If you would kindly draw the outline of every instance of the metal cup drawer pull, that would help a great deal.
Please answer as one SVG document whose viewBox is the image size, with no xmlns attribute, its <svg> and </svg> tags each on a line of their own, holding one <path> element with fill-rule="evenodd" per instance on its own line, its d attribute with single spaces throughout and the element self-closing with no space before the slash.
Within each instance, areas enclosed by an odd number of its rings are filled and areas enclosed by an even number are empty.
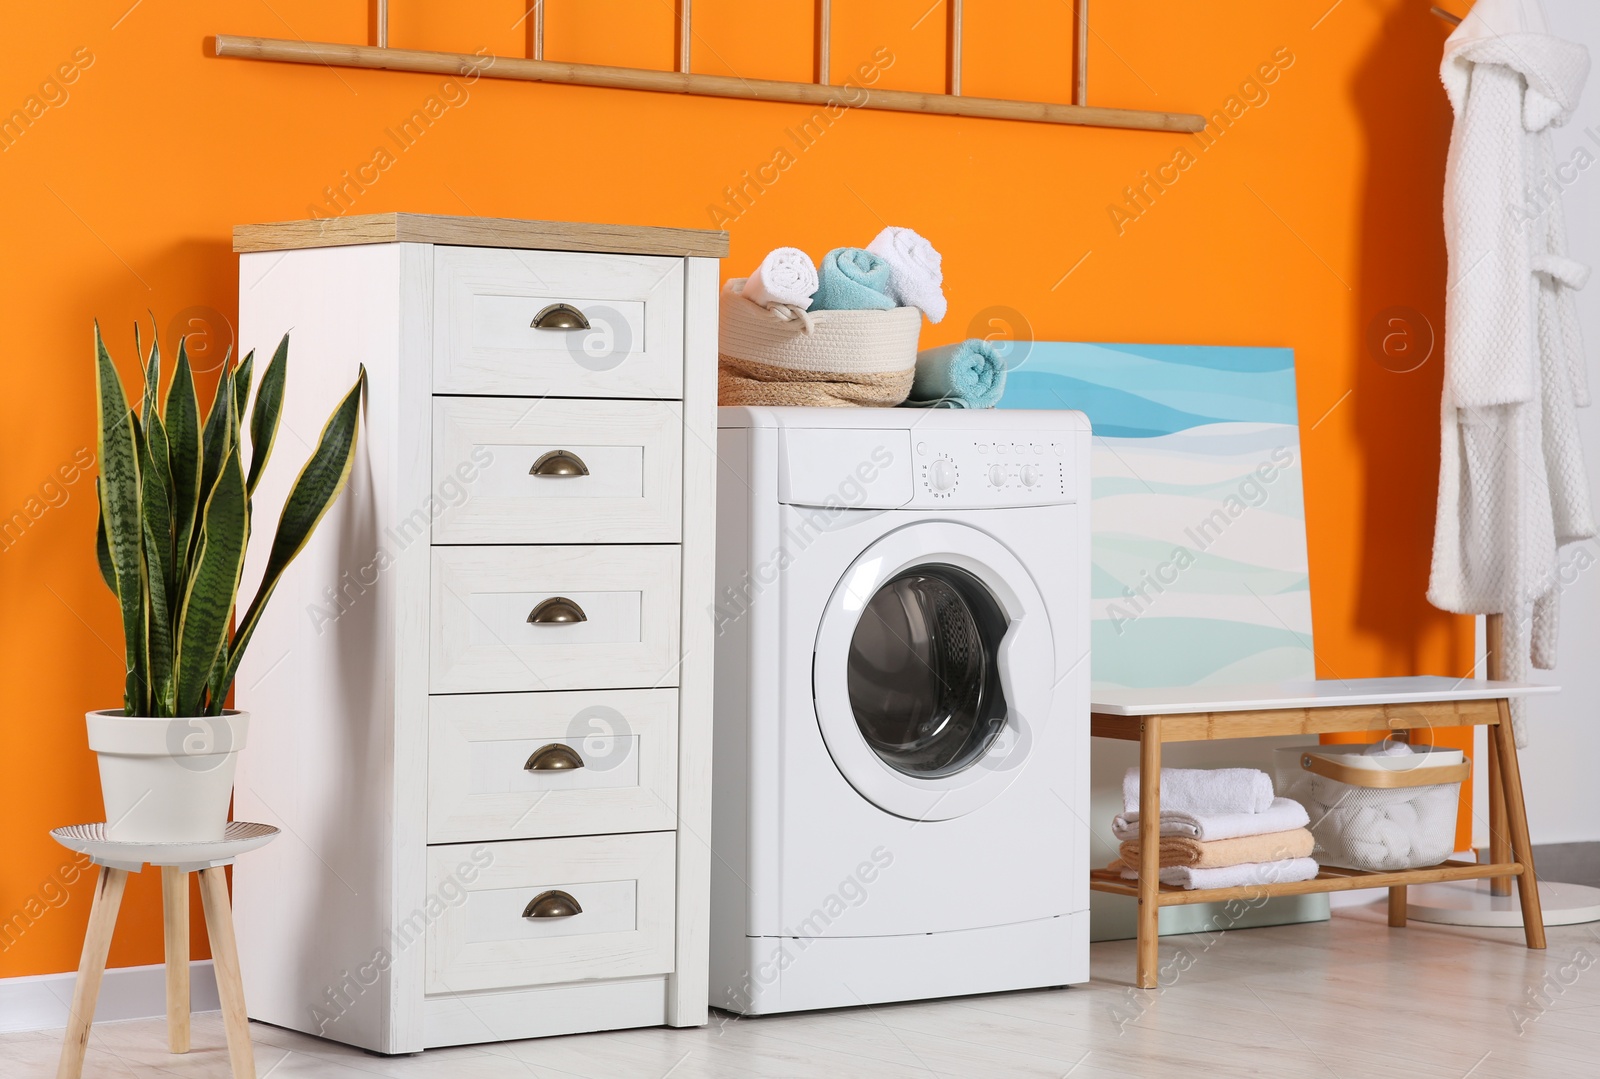
<svg viewBox="0 0 1600 1079">
<path fill-rule="evenodd" d="M 534 897 L 528 904 L 523 913 L 523 917 L 529 919 L 550 919 L 571 917 L 583 913 L 581 906 L 570 894 L 560 890 L 547 890 Z"/>
<path fill-rule="evenodd" d="M 529 475 L 543 477 L 568 477 L 587 476 L 591 473 L 584 461 L 571 450 L 559 449 L 549 451 L 541 455 L 530 468 Z"/>
<path fill-rule="evenodd" d="M 552 743 L 541 747 L 531 754 L 524 767 L 529 771 L 551 771 L 580 769 L 584 767 L 584 762 L 577 752 L 567 745 L 559 743 Z"/>
<path fill-rule="evenodd" d="M 567 303 L 554 303 L 545 307 L 538 312 L 530 324 L 531 328 L 543 330 L 591 330 L 590 323 L 581 310 Z"/>
<path fill-rule="evenodd" d="M 588 620 L 587 616 L 580 606 L 574 601 L 565 597 L 555 596 L 541 601 L 528 615 L 527 622 L 531 624 L 542 624 L 551 625 L 580 623 Z"/>
</svg>

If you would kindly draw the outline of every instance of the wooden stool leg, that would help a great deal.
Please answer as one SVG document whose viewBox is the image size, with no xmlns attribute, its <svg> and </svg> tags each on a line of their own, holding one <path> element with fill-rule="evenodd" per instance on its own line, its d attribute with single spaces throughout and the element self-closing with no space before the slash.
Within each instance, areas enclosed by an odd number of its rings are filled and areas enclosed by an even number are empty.
<svg viewBox="0 0 1600 1079">
<path fill-rule="evenodd" d="M 1407 926 L 1407 886 L 1403 885 L 1389 887 L 1388 895 L 1388 926 L 1398 928 Z"/>
<path fill-rule="evenodd" d="M 1140 862 L 1139 866 L 1136 983 L 1139 988 L 1152 989 L 1158 986 L 1160 811 L 1161 719 L 1157 716 L 1142 719 L 1140 746 Z"/>
<path fill-rule="evenodd" d="M 1506 808 L 1506 829 L 1509 833 L 1512 855 L 1524 867 L 1517 879 L 1527 945 L 1531 949 L 1544 949 L 1546 945 L 1545 932 L 1518 761 L 1508 702 L 1502 699 L 1499 703 L 1500 722 L 1492 728 L 1492 735 L 1498 748 L 1500 771 Z"/>
<path fill-rule="evenodd" d="M 88 1040 L 118 912 L 128 877 L 128 870 L 101 866 L 98 875 L 60 1059 L 56 1079 L 80 1079 L 85 1058 Z"/>
<path fill-rule="evenodd" d="M 224 867 L 215 867 L 199 871 L 201 896 L 227 1038 L 233 1079 L 256 1079 L 253 1054 Z"/>
<path fill-rule="evenodd" d="M 190 994 L 189 899 L 188 874 L 177 866 L 162 866 L 161 871 L 163 902 L 163 924 L 165 947 L 166 1003 L 170 1051 L 175 1054 L 187 1053 L 191 1049 Z"/>
<path fill-rule="evenodd" d="M 1487 785 L 1489 793 L 1488 815 L 1490 835 L 1489 858 L 1491 863 L 1502 864 L 1512 861 L 1511 837 L 1507 829 L 1507 812 L 1498 743 L 1491 729 L 1489 733 Z M 1506 876 L 1490 878 L 1490 895 L 1503 897 L 1512 895 L 1513 878 Z M 1504 718 L 1501 722 L 1509 728 L 1509 720 Z"/>
</svg>

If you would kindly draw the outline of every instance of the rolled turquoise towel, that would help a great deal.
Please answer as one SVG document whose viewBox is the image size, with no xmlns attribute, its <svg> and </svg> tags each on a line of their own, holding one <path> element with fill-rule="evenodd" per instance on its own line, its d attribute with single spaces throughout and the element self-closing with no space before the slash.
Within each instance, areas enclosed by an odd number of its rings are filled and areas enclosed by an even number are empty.
<svg viewBox="0 0 1600 1079">
<path fill-rule="evenodd" d="M 962 342 L 924 350 L 918 353 L 910 397 L 904 404 L 909 407 L 992 408 L 1000 401 L 1004 387 L 1006 370 L 998 350 L 989 342 L 979 339 L 970 339 Z"/>
<path fill-rule="evenodd" d="M 898 305 L 888 294 L 891 267 L 887 261 L 863 249 L 842 247 L 829 251 L 818 268 L 819 282 L 809 310 L 890 310 Z"/>
</svg>

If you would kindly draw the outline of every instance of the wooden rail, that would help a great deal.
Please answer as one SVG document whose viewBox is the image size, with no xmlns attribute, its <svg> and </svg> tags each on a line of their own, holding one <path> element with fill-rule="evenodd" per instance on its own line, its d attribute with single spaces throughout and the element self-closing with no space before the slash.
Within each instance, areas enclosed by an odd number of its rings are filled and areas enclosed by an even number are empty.
<svg viewBox="0 0 1600 1079">
<path fill-rule="evenodd" d="M 1415 885 L 1438 882 L 1493 878 L 1498 875 L 1519 876 L 1526 871 L 1522 863 L 1513 861 L 1499 864 L 1452 861 L 1433 866 L 1407 870 L 1385 871 L 1363 871 L 1330 866 L 1323 867 L 1316 878 L 1303 881 L 1262 883 L 1220 888 L 1190 890 L 1162 884 L 1157 891 L 1157 903 L 1162 907 L 1260 898 Z M 1091 870 L 1090 890 L 1135 897 L 1139 895 L 1138 882 L 1123 880 L 1118 873 L 1108 870 Z"/>
<path fill-rule="evenodd" d="M 414 72 L 456 76 L 475 71 L 479 76 L 549 83 L 819 105 L 838 102 L 866 109 L 1141 130 L 1196 132 L 1204 129 L 1204 118 L 1196 115 L 937 94 L 887 89 L 845 88 L 829 85 L 569 63 L 518 58 L 217 34 L 211 46 L 214 56 L 318 65 Z"/>
<path fill-rule="evenodd" d="M 1204 130 L 1205 118 L 1194 114 L 1087 106 L 1088 0 L 1079 0 L 1075 13 L 1073 104 L 974 97 L 962 93 L 962 6 L 960 0 L 949 0 L 948 94 L 834 85 L 831 81 L 831 0 L 816 0 L 816 81 L 808 83 L 705 74 L 691 72 L 692 0 L 679 0 L 675 22 L 677 71 L 665 71 L 551 61 L 544 58 L 544 0 L 528 0 L 528 58 L 388 48 L 387 0 L 376 0 L 374 45 L 321 42 L 219 34 L 207 44 L 215 57 L 450 75 L 474 73 L 479 77 L 815 105 L 838 103 L 866 109 L 1134 130 L 1193 132 Z"/>
</svg>

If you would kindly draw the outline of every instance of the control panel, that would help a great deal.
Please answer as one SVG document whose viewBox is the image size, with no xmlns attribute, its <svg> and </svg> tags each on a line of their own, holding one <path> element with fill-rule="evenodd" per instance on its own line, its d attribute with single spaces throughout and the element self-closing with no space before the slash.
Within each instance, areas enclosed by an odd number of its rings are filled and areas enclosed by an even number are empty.
<svg viewBox="0 0 1600 1079">
<path fill-rule="evenodd" d="M 1025 432 L 1001 438 L 990 432 L 920 432 L 914 429 L 911 433 L 916 485 L 911 505 L 958 505 L 966 507 L 1026 506 L 1076 502 L 1074 449 L 1069 432 L 1049 432 L 1031 436 Z"/>
</svg>

